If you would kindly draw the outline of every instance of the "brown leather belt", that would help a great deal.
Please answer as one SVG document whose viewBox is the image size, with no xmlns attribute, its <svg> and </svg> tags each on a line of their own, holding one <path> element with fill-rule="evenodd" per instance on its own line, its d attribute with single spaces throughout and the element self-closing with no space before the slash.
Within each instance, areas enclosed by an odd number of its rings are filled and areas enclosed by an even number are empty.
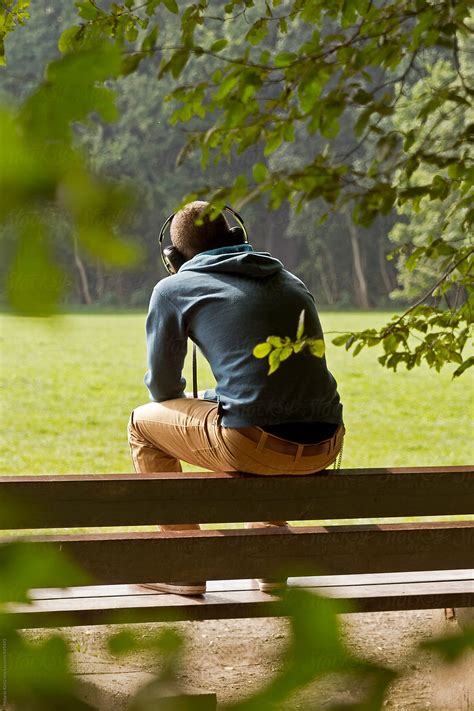
<svg viewBox="0 0 474 711">
<path fill-rule="evenodd" d="M 301 456 L 312 456 L 329 454 L 334 447 L 340 440 L 345 430 L 341 424 L 332 437 L 317 444 L 300 444 L 283 439 L 270 434 L 258 427 L 234 428 L 242 435 L 258 444 L 263 434 L 267 435 L 264 447 L 283 454 L 296 455 L 301 446 L 302 450 Z"/>
</svg>

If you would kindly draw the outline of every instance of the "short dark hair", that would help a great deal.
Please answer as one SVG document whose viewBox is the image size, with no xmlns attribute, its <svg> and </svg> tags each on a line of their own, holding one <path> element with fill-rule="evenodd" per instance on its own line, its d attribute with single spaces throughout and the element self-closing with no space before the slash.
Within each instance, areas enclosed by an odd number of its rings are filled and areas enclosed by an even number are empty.
<svg viewBox="0 0 474 711">
<path fill-rule="evenodd" d="M 228 222 L 222 213 L 211 220 L 212 207 L 210 209 L 210 203 L 203 201 L 195 201 L 187 204 L 175 214 L 170 226 L 170 234 L 173 245 L 188 259 L 203 251 L 233 244 L 231 231 Z M 198 219 L 203 224 L 195 224 Z M 207 210 L 204 215 L 202 213 Z"/>
</svg>

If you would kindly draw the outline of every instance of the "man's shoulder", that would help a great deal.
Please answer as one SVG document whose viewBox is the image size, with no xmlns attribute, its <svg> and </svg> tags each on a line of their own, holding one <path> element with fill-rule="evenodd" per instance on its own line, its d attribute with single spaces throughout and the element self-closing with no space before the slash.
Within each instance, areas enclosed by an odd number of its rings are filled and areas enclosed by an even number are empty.
<svg viewBox="0 0 474 711">
<path fill-rule="evenodd" d="M 159 303 L 169 303 L 180 309 L 183 297 L 186 298 L 189 293 L 189 289 L 193 280 L 189 273 L 185 274 L 178 273 L 165 277 L 157 282 L 153 289 L 151 299 L 151 303 L 155 305 Z"/>
<path fill-rule="evenodd" d="M 153 289 L 153 295 L 157 296 L 161 296 L 165 297 L 172 298 L 174 294 L 178 293 L 183 284 L 183 280 L 179 274 L 175 274 L 173 275 L 167 276 L 162 279 L 156 283 Z"/>
</svg>

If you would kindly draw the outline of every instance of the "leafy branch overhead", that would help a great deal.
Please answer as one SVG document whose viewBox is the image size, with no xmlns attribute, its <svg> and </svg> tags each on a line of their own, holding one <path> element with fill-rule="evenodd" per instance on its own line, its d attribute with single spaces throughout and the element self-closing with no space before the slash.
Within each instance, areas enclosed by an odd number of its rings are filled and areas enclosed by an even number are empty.
<svg viewBox="0 0 474 711">
<path fill-rule="evenodd" d="M 207 191 L 206 195 L 219 207 L 230 201 L 238 207 L 264 194 L 273 209 L 288 201 L 298 210 L 311 205 L 323 221 L 329 210 L 346 210 L 350 204 L 354 223 L 364 226 L 396 209 L 415 214 L 446 205 L 439 224 L 410 255 L 410 244 L 402 244 L 393 256 L 407 255 L 407 268 L 422 268 L 426 262 L 434 264 L 443 280 L 434 279 L 420 310 L 410 312 L 381 330 L 378 340 L 390 349 L 379 359 L 384 366 L 395 367 L 401 362 L 411 367 L 424 361 L 437 368 L 450 361 L 458 364 L 457 374 L 471 363 L 462 356 L 471 319 L 472 243 L 470 237 L 474 215 L 472 208 L 474 167 L 469 147 L 472 136 L 472 70 L 466 45 L 473 28 L 468 1 L 394 0 L 375 5 L 367 0 L 324 2 L 320 0 L 277 1 L 262 3 L 234 0 L 223 5 L 202 0 L 181 10 L 171 43 L 163 22 L 159 34 L 157 19 L 160 3 L 114 5 L 112 14 L 98 9 L 99 3 L 79 2 L 82 16 L 94 5 L 96 15 L 78 26 L 77 32 L 92 36 L 100 27 L 125 48 L 126 71 L 134 71 L 146 56 L 159 63 L 158 78 L 170 75 L 176 84 L 169 97 L 175 108 L 171 122 L 190 125 L 188 145 L 181 153 L 186 158 L 199 149 L 203 166 L 252 149 L 258 156 L 251 175 L 238 175 L 232 185 Z M 443 57 L 452 67 L 451 75 L 439 83 L 431 78 L 431 68 L 436 58 Z M 276 160 L 277 155 L 287 155 L 298 142 L 305 144 L 304 161 Z M 375 342 L 374 334 L 353 333 L 354 352 Z M 186 69 L 190 62 L 199 67 L 199 81 L 187 81 Z M 397 123 L 397 115 L 412 103 L 410 122 Z M 348 138 L 345 152 L 335 146 L 341 129 Z M 288 357 L 288 343 L 273 347 L 271 352 Z M 128 47 L 126 33 L 137 27 L 138 37 Z M 415 96 L 411 89 L 418 82 L 422 88 Z M 165 3 L 168 10 L 177 13 L 179 7 Z M 455 131 L 441 130 L 455 121 Z M 457 241 L 450 239 L 455 224 Z"/>
<path fill-rule="evenodd" d="M 230 201 L 236 208 L 263 197 L 274 210 L 287 201 L 294 210 L 315 216 L 308 230 L 319 231 L 330 213 L 350 214 L 354 224 L 364 229 L 380 216 L 400 214 L 400 225 L 415 225 L 422 215 L 439 215 L 426 227 L 417 243 L 402 236 L 394 253 L 404 275 L 411 269 L 434 276 L 404 314 L 375 333 L 352 333 L 343 341 L 358 352 L 362 347 L 385 343 L 381 364 L 394 368 L 402 362 L 409 368 L 424 362 L 439 369 L 445 363 L 456 363 L 458 375 L 472 362 L 462 356 L 472 319 L 472 249 L 474 161 L 472 157 L 474 73 L 469 43 L 473 30 L 470 0 L 385 0 L 378 4 L 367 0 L 267 0 L 230 0 L 226 3 L 204 0 L 190 4 L 167 0 L 127 0 L 111 3 L 94 0 L 79 0 L 77 21 L 63 33 L 58 45 L 67 58 L 92 48 L 104 39 L 120 49 L 120 74 L 131 75 L 144 63 L 169 90 L 167 99 L 172 109 L 171 123 L 187 133 L 188 141 L 177 159 L 190 161 L 197 152 L 204 167 L 248 152 L 253 158 L 253 169 L 236 176 L 232 184 L 198 188 L 194 195 L 204 195 L 219 208 Z M 288 342 L 271 347 L 287 357 Z M 444 70 L 434 71 L 441 61 Z"/>
<path fill-rule="evenodd" d="M 29 10 L 30 0 L 3 0 L 0 4 L 0 66 L 6 65 L 5 52 L 5 38 L 20 25 L 24 25 L 30 15 Z"/>
</svg>

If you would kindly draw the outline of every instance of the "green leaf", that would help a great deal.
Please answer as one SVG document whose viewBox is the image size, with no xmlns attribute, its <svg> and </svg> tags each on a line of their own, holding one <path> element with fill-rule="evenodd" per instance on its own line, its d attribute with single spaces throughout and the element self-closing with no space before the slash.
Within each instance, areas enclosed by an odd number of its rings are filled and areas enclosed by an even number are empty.
<svg viewBox="0 0 474 711">
<path fill-rule="evenodd" d="M 347 27 L 355 22 L 357 17 L 359 4 L 358 0 L 344 0 L 341 13 L 342 15 L 342 26 Z"/>
<path fill-rule="evenodd" d="M 437 653 L 446 663 L 451 664 L 460 659 L 463 655 L 471 653 L 474 646 L 474 627 L 472 624 L 455 634 L 449 634 L 433 639 L 426 640 L 421 643 L 421 647 L 426 650 Z"/>
<path fill-rule="evenodd" d="M 406 133 L 403 148 L 405 152 L 408 152 L 414 143 L 416 137 L 416 133 L 415 129 L 411 129 Z"/>
<path fill-rule="evenodd" d="M 12 543 L 0 545 L 0 569 L 3 573 L 0 577 L 0 606 L 6 602 L 26 602 L 29 598 L 28 592 L 33 588 L 90 584 L 92 578 L 80 569 L 76 564 L 68 560 L 66 556 L 57 548 L 46 543 L 29 543 L 25 541 L 16 541 L 12 538 Z"/>
<path fill-rule="evenodd" d="M 239 81 L 239 75 L 227 75 L 221 82 L 219 87 L 214 95 L 214 101 L 220 102 L 222 100 L 229 94 Z"/>
<path fill-rule="evenodd" d="M 371 116 L 374 112 L 374 105 L 370 104 L 366 109 L 362 111 L 357 120 L 354 129 L 356 136 L 360 136 L 366 127 L 369 122 Z"/>
<path fill-rule="evenodd" d="M 120 267 L 124 268 L 134 263 L 138 260 L 140 254 L 138 244 L 126 240 L 115 235 L 107 225 L 99 222 L 93 225 L 91 224 L 81 226 L 78 232 L 78 236 L 81 243 L 91 255 L 112 266 Z"/>
<path fill-rule="evenodd" d="M 312 355 L 316 357 L 323 358 L 325 351 L 325 345 L 323 339 L 312 339 L 308 341 L 309 349 Z"/>
<path fill-rule="evenodd" d="M 304 330 L 305 310 L 303 309 L 300 314 L 298 322 L 296 338 L 299 340 L 303 338 L 304 332 Z"/>
<path fill-rule="evenodd" d="M 260 183 L 264 181 L 267 177 L 268 173 L 268 169 L 263 163 L 257 163 L 253 165 L 252 171 L 255 182 Z"/>
<path fill-rule="evenodd" d="M 74 50 L 77 49 L 78 38 L 84 29 L 80 26 L 71 26 L 63 31 L 58 41 L 58 48 L 61 53 L 65 54 Z"/>
<path fill-rule="evenodd" d="M 286 346 L 281 350 L 280 355 L 280 361 L 283 361 L 290 357 L 293 352 L 293 348 L 290 346 Z"/>
<path fill-rule="evenodd" d="M 121 74 L 125 76 L 133 73 L 138 67 L 143 58 L 143 54 L 132 54 L 125 56 L 122 62 L 121 69 Z"/>
<path fill-rule="evenodd" d="M 278 369 L 280 364 L 281 354 L 282 349 L 275 349 L 270 353 L 269 358 L 269 364 L 270 366 L 268 372 L 268 376 L 274 372 Z"/>
<path fill-rule="evenodd" d="M 269 136 L 265 140 L 264 151 L 264 155 L 267 156 L 271 154 L 279 148 L 283 141 L 283 132 L 280 125 L 278 129 L 267 135 Z"/>
<path fill-rule="evenodd" d="M 416 266 L 419 261 L 420 257 L 420 252 L 417 251 L 419 250 L 415 250 L 407 259 L 405 263 L 405 268 L 409 271 L 411 272 Z"/>
<path fill-rule="evenodd" d="M 56 312 L 58 302 L 64 293 L 66 284 L 65 276 L 53 260 L 53 255 L 47 241 L 47 233 L 43 224 L 37 220 L 32 219 L 23 222 L 19 237 L 15 259 L 9 273 L 7 284 L 7 292 L 9 302 L 17 312 L 26 315 L 42 316 L 51 314 Z"/>
<path fill-rule="evenodd" d="M 351 334 L 347 333 L 336 337 L 331 341 L 333 345 L 340 346 L 345 345 L 349 338 L 350 338 Z"/>
<path fill-rule="evenodd" d="M 171 56 L 168 62 L 166 62 L 161 66 L 159 74 L 160 78 L 170 70 L 173 78 L 177 79 L 180 75 L 187 63 L 190 57 L 190 51 L 186 49 L 180 49 Z"/>
<path fill-rule="evenodd" d="M 107 643 L 108 649 L 111 654 L 117 656 L 124 655 L 136 650 L 139 646 L 138 640 L 135 634 L 127 630 L 123 630 L 107 638 Z"/>
<path fill-rule="evenodd" d="M 156 24 L 142 42 L 141 47 L 141 51 L 149 51 L 154 49 L 158 35 L 159 31 L 159 26 Z"/>
<path fill-rule="evenodd" d="M 373 99 L 373 95 L 370 93 L 362 89 L 358 89 L 352 98 L 355 104 L 364 105 Z"/>
<path fill-rule="evenodd" d="M 162 0 L 163 3 L 169 11 L 175 14 L 179 14 L 179 8 L 177 3 L 176 0 Z"/>
<path fill-rule="evenodd" d="M 276 348 L 279 348 L 285 345 L 285 340 L 278 336 L 269 336 L 266 340 L 272 346 Z"/>
<path fill-rule="evenodd" d="M 210 51 L 215 52 L 215 53 L 219 52 L 223 49 L 228 45 L 228 40 L 226 39 L 222 39 L 215 41 L 211 46 Z"/>
<path fill-rule="evenodd" d="M 246 41 L 253 45 L 257 45 L 267 36 L 268 32 L 268 20 L 264 18 L 261 18 L 255 22 L 245 36 Z"/>
<path fill-rule="evenodd" d="M 437 199 L 444 200 L 448 195 L 450 191 L 450 186 L 449 182 L 444 179 L 441 175 L 435 175 L 432 182 L 429 192 L 432 199 Z"/>
<path fill-rule="evenodd" d="M 99 12 L 98 8 L 93 5 L 89 0 L 85 0 L 81 2 L 76 1 L 76 6 L 78 11 L 78 15 L 82 18 L 86 20 L 94 20 L 98 17 Z"/>
<path fill-rule="evenodd" d="M 453 374 L 453 378 L 458 377 L 464 373 L 467 369 L 473 366 L 474 366 L 474 356 L 472 356 L 467 359 L 455 370 Z"/>
<path fill-rule="evenodd" d="M 330 71 L 328 70 L 317 68 L 303 78 L 298 84 L 298 100 L 302 111 L 306 113 L 312 110 L 316 102 L 320 97 L 322 90 L 330 75 Z"/>
<path fill-rule="evenodd" d="M 258 344 L 254 347 L 253 352 L 254 357 L 261 359 L 266 357 L 270 352 L 272 348 L 271 344 L 267 342 L 263 342 Z"/>
<path fill-rule="evenodd" d="M 420 162 L 416 155 L 411 155 L 406 162 L 405 166 L 405 170 L 408 180 L 412 175 L 418 168 L 420 164 Z"/>
<path fill-rule="evenodd" d="M 347 341 L 346 340 L 345 347 L 346 351 L 348 351 L 354 342 L 356 338 L 356 334 L 352 334 Z"/>
<path fill-rule="evenodd" d="M 471 208 L 466 214 L 463 220 L 463 227 L 466 229 L 470 227 L 470 225 L 474 223 L 474 208 Z"/>
<path fill-rule="evenodd" d="M 296 54 L 292 52 L 280 52 L 274 59 L 274 66 L 279 68 L 281 67 L 285 67 L 291 64 L 298 58 Z"/>
<path fill-rule="evenodd" d="M 283 139 L 287 142 L 293 142 L 295 139 L 295 131 L 293 123 L 284 123 L 283 126 Z"/>
<path fill-rule="evenodd" d="M 330 140 L 335 138 L 338 134 L 340 129 L 340 125 L 338 119 L 335 117 L 331 117 L 322 113 L 320 117 L 320 132 L 322 136 Z"/>
</svg>

